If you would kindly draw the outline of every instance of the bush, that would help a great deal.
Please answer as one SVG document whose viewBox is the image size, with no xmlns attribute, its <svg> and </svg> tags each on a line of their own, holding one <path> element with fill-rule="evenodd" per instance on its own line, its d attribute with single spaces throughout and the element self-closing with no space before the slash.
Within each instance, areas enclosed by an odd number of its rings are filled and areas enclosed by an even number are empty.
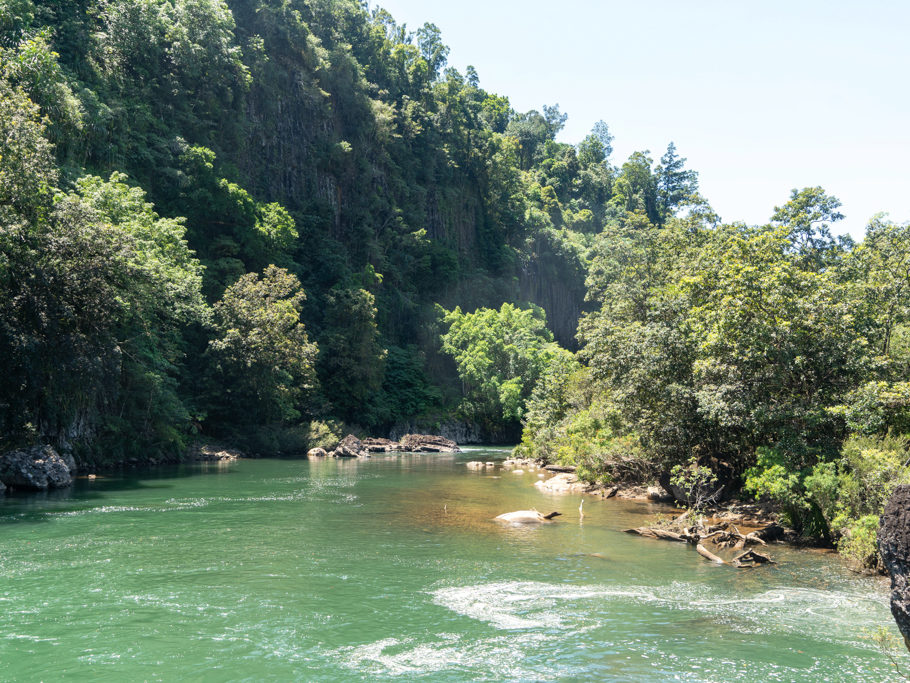
<svg viewBox="0 0 910 683">
<path fill-rule="evenodd" d="M 342 438 L 342 425 L 335 420 L 325 421 L 314 421 L 310 423 L 307 436 L 307 448 L 322 448 L 326 450 L 333 449 Z"/>
</svg>

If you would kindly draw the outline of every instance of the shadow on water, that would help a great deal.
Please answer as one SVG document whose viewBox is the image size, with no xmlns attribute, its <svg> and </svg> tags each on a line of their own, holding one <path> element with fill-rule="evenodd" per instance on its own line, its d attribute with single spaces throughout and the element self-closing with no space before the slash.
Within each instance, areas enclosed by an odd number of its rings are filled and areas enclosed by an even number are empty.
<svg viewBox="0 0 910 683">
<path fill-rule="evenodd" d="M 173 489 L 178 485 L 172 480 L 207 475 L 234 474 L 233 461 L 218 461 L 181 464 L 123 470 L 100 474 L 91 480 L 87 475 L 77 475 L 70 487 L 40 491 L 7 489 L 6 494 L 0 497 L 0 524 L 47 522 L 53 518 L 47 514 L 50 509 L 55 513 L 79 512 L 90 509 L 113 494 L 130 491 L 164 491 Z"/>
</svg>

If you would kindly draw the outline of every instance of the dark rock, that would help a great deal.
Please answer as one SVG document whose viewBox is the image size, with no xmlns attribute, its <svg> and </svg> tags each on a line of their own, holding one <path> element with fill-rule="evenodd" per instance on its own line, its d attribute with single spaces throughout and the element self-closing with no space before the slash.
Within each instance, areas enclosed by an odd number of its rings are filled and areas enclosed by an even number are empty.
<svg viewBox="0 0 910 683">
<path fill-rule="evenodd" d="M 405 434 L 400 441 L 403 450 L 410 452 L 434 452 L 438 453 L 442 452 L 449 453 L 460 452 L 458 445 L 453 441 L 440 436 L 421 434 Z"/>
<path fill-rule="evenodd" d="M 369 454 L 362 441 L 350 433 L 338 444 L 332 453 L 333 457 L 350 457 L 357 458 Z"/>
<path fill-rule="evenodd" d="M 901 485 L 895 488 L 880 520 L 878 535 L 878 547 L 883 563 L 891 578 L 891 611 L 910 651 L 910 485 Z"/>
<path fill-rule="evenodd" d="M 70 451 L 65 451 L 58 454 L 63 460 L 69 470 L 71 474 L 75 474 L 78 468 L 74 458 Z"/>
<path fill-rule="evenodd" d="M 647 498 L 655 502 L 669 503 L 673 501 L 673 496 L 660 486 L 647 486 Z"/>
<path fill-rule="evenodd" d="M 31 447 L 26 449 L 10 451 L 0 457 L 0 482 L 11 488 L 29 490 L 45 490 L 49 488 L 62 488 L 72 484 L 72 474 L 67 462 L 48 445 Z"/>
<path fill-rule="evenodd" d="M 786 541 L 788 529 L 776 523 L 773 523 L 755 532 L 757 536 L 766 542 Z"/>
</svg>

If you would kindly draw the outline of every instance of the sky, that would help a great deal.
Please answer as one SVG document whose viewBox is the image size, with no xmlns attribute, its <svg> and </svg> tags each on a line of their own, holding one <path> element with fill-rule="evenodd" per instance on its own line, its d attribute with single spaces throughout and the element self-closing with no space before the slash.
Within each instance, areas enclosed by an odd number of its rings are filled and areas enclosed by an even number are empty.
<svg viewBox="0 0 910 683">
<path fill-rule="evenodd" d="M 509 97 L 514 110 L 525 111 L 556 103 L 570 116 L 559 140 L 577 144 L 599 119 L 606 122 L 615 138 L 612 163 L 619 165 L 635 150 L 649 150 L 656 162 L 672 140 L 689 168 L 698 171 L 701 191 L 724 221 L 767 222 L 776 207 L 788 201 L 791 189 L 819 185 L 842 201 L 845 218 L 833 231 L 861 237 L 871 216 L 882 211 L 898 222 L 910 221 L 910 15 L 910 1 L 801 0 L 746 2 L 731 0 L 662 0 L 614 2 L 610 0 L 372 0 L 414 31 L 425 22 L 436 23 L 450 49 L 449 65 L 462 71 L 473 64 L 484 89 Z"/>
</svg>

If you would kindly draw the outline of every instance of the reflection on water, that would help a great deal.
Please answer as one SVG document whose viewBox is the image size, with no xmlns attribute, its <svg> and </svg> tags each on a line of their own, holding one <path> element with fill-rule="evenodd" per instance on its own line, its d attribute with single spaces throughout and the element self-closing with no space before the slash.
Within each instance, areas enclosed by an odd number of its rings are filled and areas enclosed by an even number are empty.
<svg viewBox="0 0 910 683">
<path fill-rule="evenodd" d="M 704 562 L 691 547 L 622 534 L 661 508 L 627 501 L 587 499 L 583 521 L 578 515 L 579 496 L 547 496 L 534 487 L 536 472 L 517 475 L 501 468 L 468 471 L 467 460 L 504 460 L 508 449 L 476 449 L 453 455 L 380 454 L 369 460 L 238 461 L 79 482 L 72 491 L 60 496 L 15 496 L 0 504 L 0 658 L 4 680 L 87 678 L 94 680 L 511 680 L 602 679 L 613 680 L 884 680 L 891 676 L 890 664 L 863 635 L 863 630 L 891 624 L 883 582 L 849 574 L 835 557 L 774 546 L 771 551 L 780 564 L 744 572 Z M 492 520 L 505 511 L 533 508 L 564 513 L 551 525 L 508 525 Z"/>
</svg>

